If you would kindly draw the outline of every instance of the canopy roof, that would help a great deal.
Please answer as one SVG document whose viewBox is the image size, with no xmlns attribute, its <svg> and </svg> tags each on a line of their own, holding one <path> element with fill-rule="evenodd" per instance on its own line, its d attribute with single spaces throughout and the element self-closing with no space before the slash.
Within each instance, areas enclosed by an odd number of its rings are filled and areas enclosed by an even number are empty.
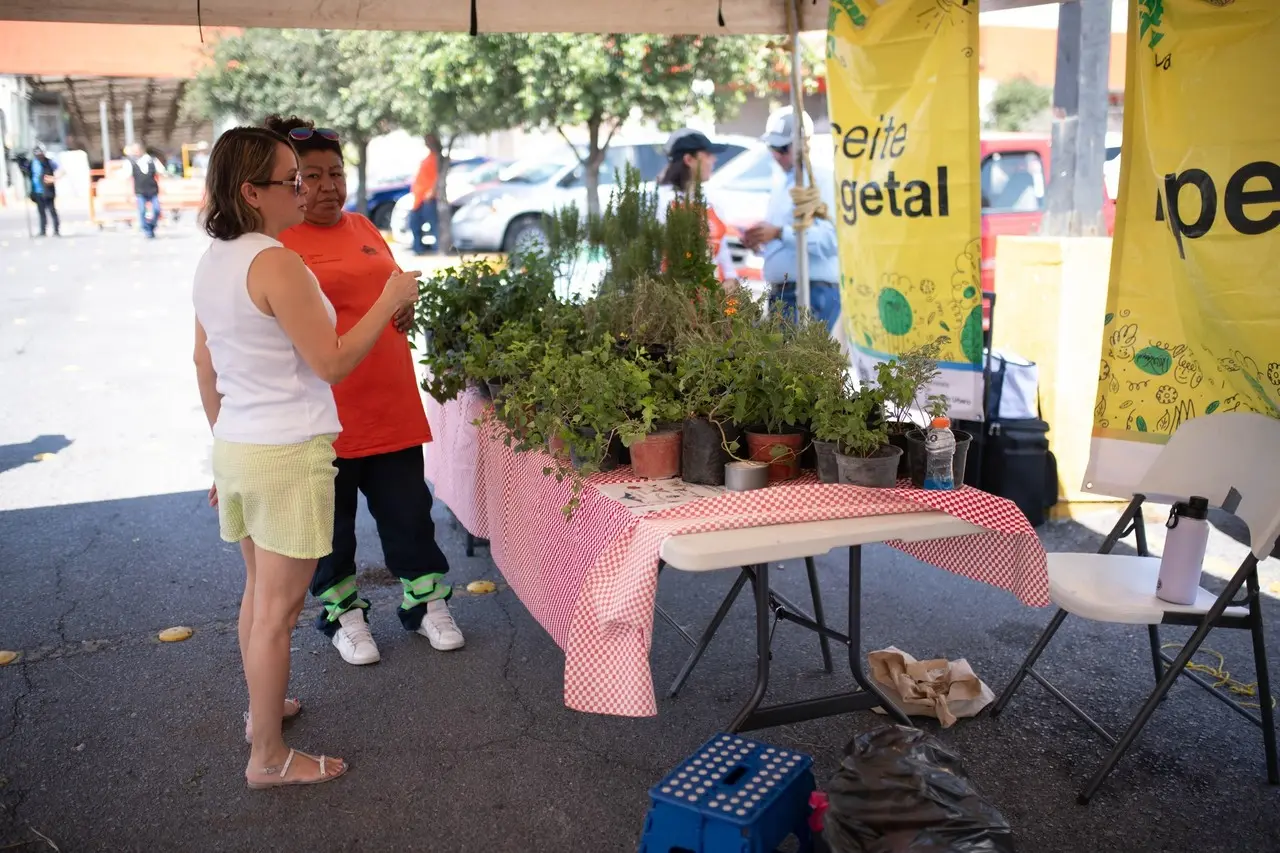
<svg viewBox="0 0 1280 853">
<path fill-rule="evenodd" d="M 467 31 L 472 28 L 472 8 L 480 32 L 622 32 L 668 34 L 724 34 L 787 33 L 786 0 L 5 0 L 0 7 L 0 18 L 15 20 L 254 27 L 348 29 L 391 29 L 448 32 Z M 801 0 L 800 30 L 826 29 L 829 0 Z M 981 11 L 1051 3 L 1057 0 L 981 0 Z M 936 0 L 940 2 L 979 6 L 979 0 Z"/>
</svg>

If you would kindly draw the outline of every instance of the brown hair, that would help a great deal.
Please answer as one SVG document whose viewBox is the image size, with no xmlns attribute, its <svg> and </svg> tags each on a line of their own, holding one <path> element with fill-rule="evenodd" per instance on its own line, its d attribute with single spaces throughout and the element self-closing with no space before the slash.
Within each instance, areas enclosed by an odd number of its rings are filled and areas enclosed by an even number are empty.
<svg viewBox="0 0 1280 853">
<path fill-rule="evenodd" d="M 292 149 L 288 138 L 268 129 L 256 127 L 237 127 L 223 133 L 214 145 L 208 164 L 205 183 L 205 199 L 202 215 L 205 232 L 215 239 L 231 240 L 256 230 L 262 226 L 261 216 L 244 198 L 240 188 L 246 183 L 263 183 L 271 180 L 277 146 L 282 144 Z"/>
</svg>

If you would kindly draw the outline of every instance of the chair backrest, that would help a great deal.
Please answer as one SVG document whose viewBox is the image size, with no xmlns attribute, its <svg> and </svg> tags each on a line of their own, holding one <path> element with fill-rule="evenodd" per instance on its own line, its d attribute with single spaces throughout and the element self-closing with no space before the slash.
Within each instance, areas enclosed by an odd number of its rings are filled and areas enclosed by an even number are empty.
<svg viewBox="0 0 1280 853">
<path fill-rule="evenodd" d="M 1143 479 L 1139 492 L 1154 500 L 1172 502 L 1195 496 L 1205 496 L 1212 507 L 1229 509 L 1249 527 L 1252 553 L 1261 560 L 1269 555 L 1280 533 L 1280 420 L 1253 413 L 1225 413 L 1188 419 L 1179 426 Z M 1233 488 L 1238 495 L 1238 505 L 1233 509 L 1230 495 Z"/>
</svg>

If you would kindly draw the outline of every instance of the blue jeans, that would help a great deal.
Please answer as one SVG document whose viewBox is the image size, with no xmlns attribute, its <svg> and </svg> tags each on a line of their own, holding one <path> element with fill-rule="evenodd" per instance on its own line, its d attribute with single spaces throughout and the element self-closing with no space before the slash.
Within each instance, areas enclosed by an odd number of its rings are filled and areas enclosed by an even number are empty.
<svg viewBox="0 0 1280 853">
<path fill-rule="evenodd" d="M 423 241 L 423 225 L 429 226 L 431 232 L 437 241 L 433 251 L 438 253 L 440 249 L 438 238 L 438 213 L 437 200 L 429 199 L 410 211 L 408 218 L 408 225 L 411 233 L 413 253 L 421 255 L 429 252 Z"/>
<path fill-rule="evenodd" d="M 144 233 L 149 237 L 154 237 L 156 227 L 161 217 L 161 207 L 159 202 L 158 195 L 145 195 L 139 194 L 136 196 L 139 222 Z M 148 216 L 148 207 L 150 207 L 150 216 Z"/>
<path fill-rule="evenodd" d="M 810 312 L 813 317 L 825 323 L 829 332 L 833 331 L 839 318 L 841 307 L 840 293 L 837 285 L 823 282 L 810 282 Z M 771 302 L 782 302 L 784 316 L 794 320 L 796 313 L 796 286 L 793 281 L 780 285 L 772 285 Z"/>
</svg>

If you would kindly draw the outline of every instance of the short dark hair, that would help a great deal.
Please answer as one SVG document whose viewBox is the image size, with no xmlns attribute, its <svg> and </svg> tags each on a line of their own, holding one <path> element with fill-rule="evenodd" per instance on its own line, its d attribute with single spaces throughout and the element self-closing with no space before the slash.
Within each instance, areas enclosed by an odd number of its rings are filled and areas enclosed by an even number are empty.
<svg viewBox="0 0 1280 853">
<path fill-rule="evenodd" d="M 301 155 L 317 151 L 329 151 L 335 154 L 345 162 L 342 147 L 339 141 L 329 139 L 318 134 L 312 134 L 309 138 L 302 140 L 294 139 L 288 135 L 291 131 L 304 128 L 313 130 L 317 127 L 313 120 L 304 119 L 296 115 L 291 115 L 286 118 L 275 113 L 263 119 L 262 126 L 283 136 L 289 138 L 296 152 Z"/>
<path fill-rule="evenodd" d="M 232 240 L 258 229 L 262 224 L 261 216 L 244 198 L 240 188 L 246 183 L 264 183 L 271 180 L 276 152 L 279 144 L 293 149 L 288 138 L 272 130 L 260 127 L 236 127 L 222 134 L 213 147 L 208 164 L 205 182 L 205 199 L 202 216 L 205 231 L 216 240 Z"/>
</svg>

